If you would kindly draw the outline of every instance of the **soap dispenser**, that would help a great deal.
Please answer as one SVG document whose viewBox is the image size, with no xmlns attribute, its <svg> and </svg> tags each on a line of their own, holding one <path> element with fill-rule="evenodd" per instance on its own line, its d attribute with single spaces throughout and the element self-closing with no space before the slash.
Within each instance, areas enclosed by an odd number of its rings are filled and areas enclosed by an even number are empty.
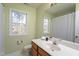
<svg viewBox="0 0 79 59">
<path fill-rule="evenodd" d="M 46 41 L 48 41 L 48 37 L 46 37 Z"/>
</svg>

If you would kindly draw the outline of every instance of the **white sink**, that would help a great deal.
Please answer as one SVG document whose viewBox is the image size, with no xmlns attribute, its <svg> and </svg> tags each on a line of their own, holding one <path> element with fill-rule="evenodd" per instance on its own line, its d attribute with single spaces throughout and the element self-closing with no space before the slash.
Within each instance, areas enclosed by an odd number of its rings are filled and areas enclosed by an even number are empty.
<svg viewBox="0 0 79 59">
<path fill-rule="evenodd" d="M 54 45 L 52 41 L 48 40 L 49 41 L 45 41 L 43 42 L 44 46 L 46 44 L 46 48 L 48 48 L 52 50 L 53 51 L 60 51 L 61 50 L 59 46 L 57 45 L 59 44 L 55 45 Z M 45 44 L 44 44 L 44 43 L 45 43 Z"/>
<path fill-rule="evenodd" d="M 69 46 L 71 46 L 75 44 L 70 44 L 72 43 L 68 44 L 68 42 L 66 43 L 67 42 L 63 42 L 63 40 L 61 41 L 60 39 L 61 43 L 60 41 L 57 45 L 53 45 L 52 43 L 53 42 L 49 40 L 47 41 L 39 39 L 33 39 L 35 40 L 31 40 L 35 43 L 41 48 L 45 51 L 52 56 L 79 56 L 79 50 L 77 50 Z M 52 40 L 53 40 L 53 39 L 52 38 Z M 75 45 L 75 46 L 76 46 L 77 45 Z M 77 47 L 78 49 L 78 46 Z"/>
<path fill-rule="evenodd" d="M 61 50 L 59 46 L 57 45 L 54 45 L 50 46 L 50 49 L 53 51 L 60 51 Z"/>
</svg>

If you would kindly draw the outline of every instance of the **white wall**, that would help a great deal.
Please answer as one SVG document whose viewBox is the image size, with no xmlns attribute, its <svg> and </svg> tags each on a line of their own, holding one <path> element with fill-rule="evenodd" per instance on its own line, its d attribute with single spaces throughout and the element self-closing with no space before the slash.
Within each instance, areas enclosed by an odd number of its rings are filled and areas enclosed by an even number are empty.
<svg viewBox="0 0 79 59">
<path fill-rule="evenodd" d="M 4 44 L 3 41 L 4 43 L 3 36 L 3 7 L 0 3 L 0 55 L 3 54 L 4 50 Z"/>
<path fill-rule="evenodd" d="M 52 20 L 52 36 L 66 40 L 71 41 L 73 41 L 74 37 L 74 22 L 75 18 L 74 20 L 75 16 L 73 12 L 72 14 L 69 14 L 62 16 L 57 17 Z"/>
</svg>

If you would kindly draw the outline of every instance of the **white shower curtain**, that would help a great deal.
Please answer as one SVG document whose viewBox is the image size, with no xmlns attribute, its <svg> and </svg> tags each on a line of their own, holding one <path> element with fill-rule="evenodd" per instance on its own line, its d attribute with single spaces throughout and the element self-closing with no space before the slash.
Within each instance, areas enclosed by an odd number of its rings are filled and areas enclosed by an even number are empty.
<svg viewBox="0 0 79 59">
<path fill-rule="evenodd" d="M 70 13 L 72 14 L 67 14 L 63 16 L 55 17 L 57 18 L 52 19 L 52 36 L 57 37 L 55 38 L 59 38 L 70 41 L 73 41 L 74 33 L 74 19 L 75 21 L 74 17 L 75 17 L 74 13 Z"/>
</svg>

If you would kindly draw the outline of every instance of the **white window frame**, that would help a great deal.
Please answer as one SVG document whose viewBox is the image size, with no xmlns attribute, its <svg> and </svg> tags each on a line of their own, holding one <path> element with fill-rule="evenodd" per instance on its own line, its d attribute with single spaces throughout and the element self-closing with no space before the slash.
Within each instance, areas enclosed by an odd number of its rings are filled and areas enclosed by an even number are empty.
<svg viewBox="0 0 79 59">
<path fill-rule="evenodd" d="M 49 31 L 49 19 L 46 17 L 44 17 L 43 22 L 43 34 L 46 35 L 44 34 L 48 35 Z M 48 19 L 48 26 L 47 33 L 44 33 L 44 20 L 47 19 Z"/>
<path fill-rule="evenodd" d="M 28 16 L 26 12 L 20 10 L 14 9 L 11 8 L 9 12 L 10 12 L 9 18 L 10 16 L 9 23 L 9 35 L 12 36 L 17 36 L 22 35 L 20 36 L 24 35 L 27 35 L 28 29 L 27 31 L 28 25 Z M 11 30 L 11 25 L 12 27 L 11 23 L 12 24 L 11 16 L 12 18 L 11 14 L 12 10 L 13 10 L 26 14 L 26 31 L 25 32 L 27 33 L 17 34 L 13 34 Z"/>
</svg>

